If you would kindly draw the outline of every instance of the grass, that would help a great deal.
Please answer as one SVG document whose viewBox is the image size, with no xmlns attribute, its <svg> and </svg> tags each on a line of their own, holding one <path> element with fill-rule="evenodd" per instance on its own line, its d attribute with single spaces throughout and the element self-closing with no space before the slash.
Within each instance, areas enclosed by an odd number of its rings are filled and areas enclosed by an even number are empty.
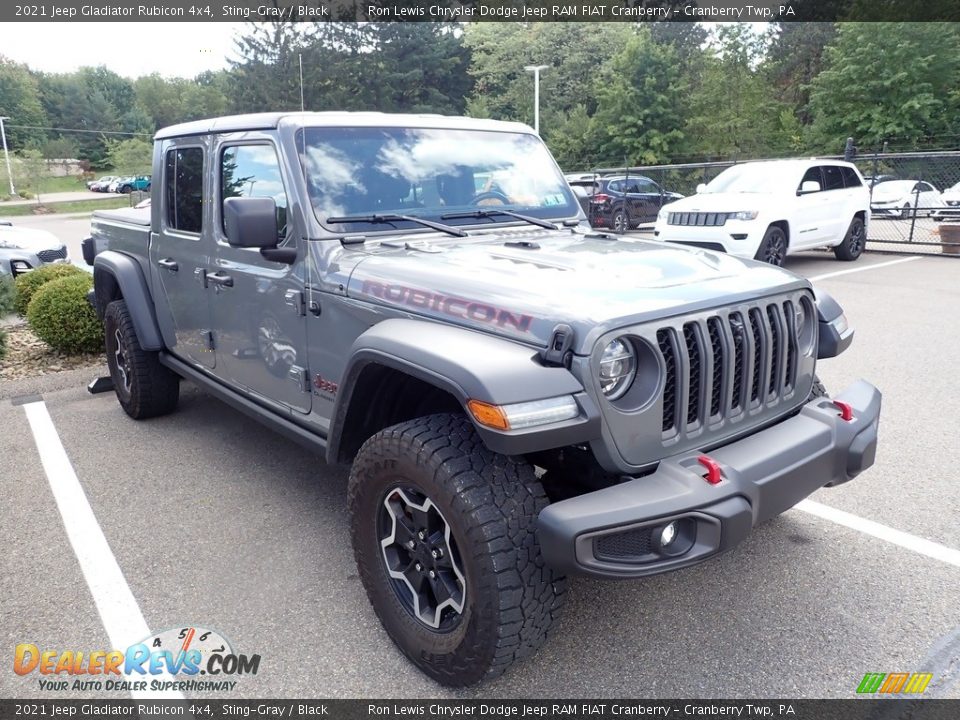
<svg viewBox="0 0 960 720">
<path fill-rule="evenodd" d="M 49 212 L 56 213 L 67 213 L 90 212 L 94 210 L 103 210 L 130 207 L 130 199 L 125 197 L 95 200 L 49 203 L 41 205 Z M 33 216 L 38 205 L 33 202 L 29 204 L 10 206 L 0 206 L 0 217 L 25 216 Z"/>
</svg>

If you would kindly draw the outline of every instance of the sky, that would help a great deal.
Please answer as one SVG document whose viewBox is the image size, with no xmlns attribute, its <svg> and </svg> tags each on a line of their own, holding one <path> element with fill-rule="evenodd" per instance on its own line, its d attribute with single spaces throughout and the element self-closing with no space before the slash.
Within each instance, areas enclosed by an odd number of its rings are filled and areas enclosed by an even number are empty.
<svg viewBox="0 0 960 720">
<path fill-rule="evenodd" d="M 0 23 L 0 54 L 35 70 L 49 72 L 67 72 L 75 70 L 81 65 L 92 66 L 104 65 L 121 75 L 131 78 L 156 72 L 166 77 L 192 77 L 206 70 L 215 70 L 227 67 L 227 58 L 233 58 L 233 35 L 243 29 L 243 23 L 214 22 L 200 23 L 179 22 L 161 23 L 91 22 L 55 23 Z"/>
</svg>

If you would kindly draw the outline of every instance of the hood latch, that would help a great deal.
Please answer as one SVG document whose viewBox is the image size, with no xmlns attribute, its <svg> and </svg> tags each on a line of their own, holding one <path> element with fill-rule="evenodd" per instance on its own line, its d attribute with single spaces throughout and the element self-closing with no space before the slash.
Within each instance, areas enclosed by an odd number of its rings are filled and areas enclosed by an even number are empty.
<svg viewBox="0 0 960 720">
<path fill-rule="evenodd" d="M 572 348 L 574 341 L 574 331 L 568 324 L 562 324 L 555 325 L 547 348 L 541 351 L 541 360 L 546 365 L 566 367 L 570 367 L 572 359 Z"/>
</svg>

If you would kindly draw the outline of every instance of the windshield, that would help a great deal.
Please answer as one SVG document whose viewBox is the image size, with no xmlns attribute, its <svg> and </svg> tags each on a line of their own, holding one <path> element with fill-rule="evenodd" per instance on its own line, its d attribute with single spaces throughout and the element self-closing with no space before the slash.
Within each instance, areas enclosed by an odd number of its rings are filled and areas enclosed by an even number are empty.
<svg viewBox="0 0 960 720">
<path fill-rule="evenodd" d="M 541 140 L 530 134 L 467 130 L 409 128 L 357 128 L 325 127 L 302 129 L 298 134 L 298 147 L 313 210 L 320 224 L 345 232 L 382 231 L 391 227 L 360 222 L 335 225 L 327 221 L 332 217 L 399 214 L 437 220 L 444 214 L 481 209 L 509 209 L 540 218 L 561 218 L 576 215 L 579 207 Z M 489 224 L 492 220 L 473 217 L 450 220 L 449 224 Z M 417 226 L 399 219 L 392 225 L 405 229 Z M 498 215 L 493 221 L 513 221 Z"/>
<path fill-rule="evenodd" d="M 707 193 L 771 193 L 783 186 L 788 180 L 787 173 L 782 165 L 775 163 L 758 163 L 752 164 L 735 165 L 725 170 L 709 183 L 702 192 Z"/>
</svg>

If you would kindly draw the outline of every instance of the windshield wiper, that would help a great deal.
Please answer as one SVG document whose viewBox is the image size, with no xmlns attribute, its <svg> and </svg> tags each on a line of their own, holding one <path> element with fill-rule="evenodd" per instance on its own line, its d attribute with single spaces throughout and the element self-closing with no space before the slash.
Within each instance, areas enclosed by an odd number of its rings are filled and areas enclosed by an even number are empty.
<svg viewBox="0 0 960 720">
<path fill-rule="evenodd" d="M 390 224 L 400 221 L 409 221 L 457 237 L 468 237 L 467 233 L 460 229 L 455 227 L 413 216 L 398 214 L 374 214 L 370 215 L 363 215 L 339 217 L 328 217 L 326 222 L 333 224 L 356 223 L 385 224 Z"/>
<path fill-rule="evenodd" d="M 554 230 L 559 229 L 556 225 L 545 220 L 503 209 L 493 209 L 479 210 L 440 215 L 442 220 L 453 219 L 477 218 L 475 219 L 489 218 L 496 215 L 503 215 L 518 219 L 543 228 Z"/>
</svg>

